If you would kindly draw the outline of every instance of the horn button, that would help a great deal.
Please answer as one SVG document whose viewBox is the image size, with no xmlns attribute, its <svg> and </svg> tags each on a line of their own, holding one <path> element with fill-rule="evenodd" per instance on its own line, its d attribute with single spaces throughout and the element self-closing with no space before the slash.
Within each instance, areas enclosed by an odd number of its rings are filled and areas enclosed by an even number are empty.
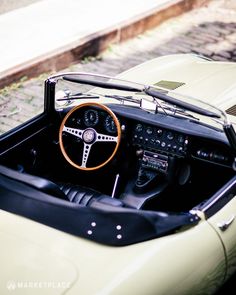
<svg viewBox="0 0 236 295">
<path fill-rule="evenodd" d="M 95 142 L 96 138 L 96 132 L 95 130 L 91 128 L 87 128 L 83 133 L 82 137 L 84 142 L 88 144 L 91 144 Z"/>
</svg>

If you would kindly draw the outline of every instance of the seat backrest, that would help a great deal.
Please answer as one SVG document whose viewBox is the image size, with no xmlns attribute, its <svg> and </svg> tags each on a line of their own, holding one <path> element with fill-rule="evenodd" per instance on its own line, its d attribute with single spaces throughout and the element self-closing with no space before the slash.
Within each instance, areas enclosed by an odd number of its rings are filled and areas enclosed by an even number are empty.
<svg viewBox="0 0 236 295">
<path fill-rule="evenodd" d="M 60 189 L 58 185 L 51 181 L 40 177 L 38 176 L 32 175 L 14 170 L 9 168 L 5 166 L 0 165 L 0 177 L 2 175 L 12 180 L 14 180 L 18 182 L 26 184 L 40 191 L 59 198 L 63 199 L 67 199 L 65 195 Z"/>
</svg>

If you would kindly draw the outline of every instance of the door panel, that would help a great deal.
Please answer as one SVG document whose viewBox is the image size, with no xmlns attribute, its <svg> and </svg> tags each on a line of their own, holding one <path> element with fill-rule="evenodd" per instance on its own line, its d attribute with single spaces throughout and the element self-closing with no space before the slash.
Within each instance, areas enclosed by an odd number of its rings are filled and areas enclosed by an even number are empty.
<svg viewBox="0 0 236 295">
<path fill-rule="evenodd" d="M 226 252 L 227 258 L 227 277 L 229 277 L 232 273 L 236 271 L 236 197 L 235 197 L 230 200 L 219 212 L 215 214 L 210 218 L 208 220 L 209 224 L 211 224 L 215 230 L 222 240 L 223 241 Z"/>
</svg>

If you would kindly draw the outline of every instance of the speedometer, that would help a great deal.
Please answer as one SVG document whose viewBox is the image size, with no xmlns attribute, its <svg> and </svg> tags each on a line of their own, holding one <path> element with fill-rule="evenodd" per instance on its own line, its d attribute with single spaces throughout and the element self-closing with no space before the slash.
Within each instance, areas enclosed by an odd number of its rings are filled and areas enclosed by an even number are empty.
<svg viewBox="0 0 236 295">
<path fill-rule="evenodd" d="M 109 114 L 105 119 L 104 126 L 107 132 L 108 132 L 112 134 L 116 133 L 117 129 L 115 123 L 113 119 Z"/>
<path fill-rule="evenodd" d="M 86 110 L 84 114 L 84 122 L 87 127 L 91 127 L 96 125 L 97 124 L 99 120 L 99 116 L 97 111 L 96 110 L 88 109 L 90 110 Z"/>
</svg>

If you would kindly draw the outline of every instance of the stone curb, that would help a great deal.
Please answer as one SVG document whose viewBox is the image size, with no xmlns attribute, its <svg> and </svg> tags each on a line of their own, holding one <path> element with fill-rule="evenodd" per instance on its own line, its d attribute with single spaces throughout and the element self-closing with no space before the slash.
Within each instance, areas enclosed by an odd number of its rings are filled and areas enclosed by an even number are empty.
<svg viewBox="0 0 236 295">
<path fill-rule="evenodd" d="M 211 1 L 212 0 L 171 0 L 170 2 L 160 7 L 160 6 L 130 19 L 107 29 L 87 36 L 56 50 L 40 56 L 27 62 L 0 73 L 0 88 L 1 88 L 19 80 L 23 77 L 31 78 L 50 71 L 58 71 L 73 63 L 77 62 L 87 56 L 96 56 L 113 44 L 121 42 L 138 35 L 149 29 L 153 28 L 169 18 L 177 16 L 192 9 L 200 7 Z"/>
</svg>

